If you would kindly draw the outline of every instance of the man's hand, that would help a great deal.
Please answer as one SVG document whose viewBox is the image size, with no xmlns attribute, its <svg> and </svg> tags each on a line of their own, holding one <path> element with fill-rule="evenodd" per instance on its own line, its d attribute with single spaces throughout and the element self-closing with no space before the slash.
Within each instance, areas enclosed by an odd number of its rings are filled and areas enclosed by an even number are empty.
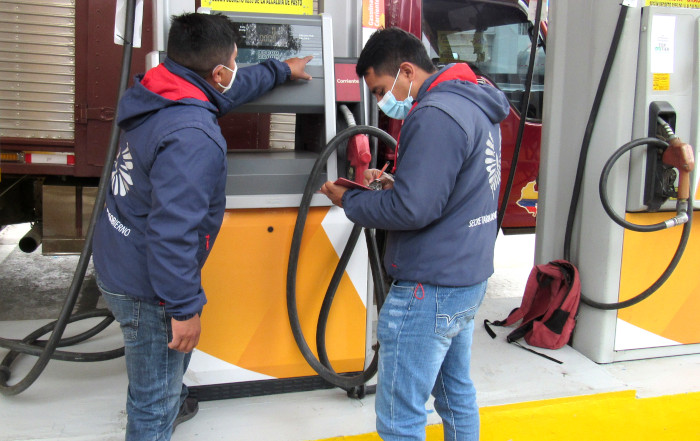
<svg viewBox="0 0 700 441">
<path fill-rule="evenodd" d="M 321 187 L 320 191 L 330 199 L 333 204 L 337 206 L 342 208 L 342 198 L 344 194 L 348 189 L 345 187 L 337 185 L 330 181 L 328 181 Z"/>
<path fill-rule="evenodd" d="M 301 79 L 310 80 L 313 78 L 305 70 L 307 63 L 314 57 L 310 55 L 303 58 L 291 58 L 283 61 L 289 65 L 291 72 L 290 80 L 294 80 Z"/>
<path fill-rule="evenodd" d="M 168 345 L 169 348 L 181 352 L 186 353 L 191 352 L 198 343 L 201 330 L 201 324 L 199 315 L 197 314 L 189 320 L 179 321 L 171 317 L 172 336 L 172 340 Z"/>
<path fill-rule="evenodd" d="M 382 190 L 385 190 L 393 188 L 394 180 L 392 175 L 386 172 L 382 173 L 382 171 L 378 169 L 368 169 L 364 171 L 363 177 L 364 185 L 369 186 L 370 183 L 378 179 L 382 185 Z"/>
</svg>

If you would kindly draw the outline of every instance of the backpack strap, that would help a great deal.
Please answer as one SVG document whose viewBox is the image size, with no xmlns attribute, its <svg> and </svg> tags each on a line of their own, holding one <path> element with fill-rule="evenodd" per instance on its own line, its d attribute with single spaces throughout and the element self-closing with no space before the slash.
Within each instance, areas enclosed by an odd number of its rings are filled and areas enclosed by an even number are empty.
<svg viewBox="0 0 700 441">
<path fill-rule="evenodd" d="M 496 326 L 510 326 L 521 320 L 532 308 L 536 292 L 542 282 L 541 278 L 542 276 L 538 266 L 534 266 L 532 269 L 525 287 L 525 291 L 523 295 L 523 299 L 520 306 L 513 309 L 504 320 L 490 321 L 487 319 L 484 320 L 484 326 L 488 334 L 495 340 L 496 335 L 489 325 Z"/>
<path fill-rule="evenodd" d="M 514 344 L 517 346 L 523 349 L 540 356 L 549 360 L 555 362 L 559 364 L 563 364 L 563 362 L 559 360 L 532 349 L 524 346 L 519 343 L 520 342 L 514 341 L 510 341 L 508 342 Z"/>
<path fill-rule="evenodd" d="M 559 301 L 560 307 L 552 311 L 549 317 L 544 322 L 545 326 L 555 333 L 560 334 L 570 314 L 574 314 L 575 318 L 579 312 L 577 304 L 571 312 L 564 309 L 567 300 L 572 293 L 580 291 L 580 282 L 578 279 L 576 268 L 569 262 L 564 260 L 555 260 L 550 262 L 553 267 L 558 269 L 561 274 L 561 281 L 562 289 L 566 290 L 563 298 Z M 571 297 L 573 302 L 578 303 L 579 299 Z"/>
<path fill-rule="evenodd" d="M 533 328 L 533 324 L 534 320 L 530 320 L 514 330 L 506 338 L 507 342 L 514 344 L 519 347 L 535 354 L 559 364 L 563 364 L 563 362 L 559 360 L 536 351 L 517 342 L 522 338 Z M 536 320 L 542 317 L 539 317 L 534 319 Z"/>
<path fill-rule="evenodd" d="M 494 339 L 496 338 L 496 335 L 489 325 L 496 326 L 507 326 L 507 324 L 513 315 L 515 313 L 521 308 L 517 307 L 510 312 L 508 317 L 504 320 L 490 321 L 487 319 L 484 320 L 484 326 L 488 334 Z M 518 320 L 512 321 L 514 322 Z"/>
</svg>

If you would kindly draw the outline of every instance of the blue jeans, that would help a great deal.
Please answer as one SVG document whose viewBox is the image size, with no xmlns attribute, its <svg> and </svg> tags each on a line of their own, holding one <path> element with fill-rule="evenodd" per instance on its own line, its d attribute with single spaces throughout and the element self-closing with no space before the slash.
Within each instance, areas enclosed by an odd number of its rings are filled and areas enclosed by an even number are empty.
<svg viewBox="0 0 700 441">
<path fill-rule="evenodd" d="M 166 344 L 172 339 L 171 318 L 166 313 L 163 305 L 150 303 L 128 296 L 109 292 L 97 282 L 106 303 L 120 325 L 124 338 L 127 373 L 129 381 L 126 406 L 127 414 L 126 441 L 166 441 L 171 439 L 173 423 L 177 415 L 181 404 L 187 396 L 187 390 L 182 381 L 184 373 L 187 368 L 191 355 L 169 349 Z"/>
<path fill-rule="evenodd" d="M 475 314 L 484 297 L 487 281 L 469 287 L 450 287 L 395 281 L 381 310 L 378 321 L 377 336 L 380 346 L 376 403 L 377 431 L 384 441 L 424 440 L 427 417 L 425 406 L 431 394 L 435 397 L 435 408 L 443 421 L 445 441 L 474 441 L 479 439 L 479 415 L 475 388 L 470 378 L 470 357 Z"/>
</svg>

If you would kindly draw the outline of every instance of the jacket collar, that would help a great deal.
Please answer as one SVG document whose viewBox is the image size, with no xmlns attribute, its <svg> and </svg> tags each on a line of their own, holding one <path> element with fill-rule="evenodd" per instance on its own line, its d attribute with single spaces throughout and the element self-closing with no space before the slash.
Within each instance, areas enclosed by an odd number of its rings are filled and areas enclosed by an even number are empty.
<svg viewBox="0 0 700 441">
<path fill-rule="evenodd" d="M 141 83 L 145 88 L 165 98 L 173 101 L 177 101 L 188 98 L 191 98 L 203 101 L 210 101 L 201 89 L 184 78 L 172 72 L 162 63 L 156 67 L 149 70 L 144 76 Z"/>
<path fill-rule="evenodd" d="M 443 82 L 456 80 L 459 81 L 466 81 L 477 84 L 477 80 L 476 76 L 470 67 L 465 63 L 454 63 L 446 66 L 426 80 L 421 87 L 417 96 L 417 100 L 420 100 L 424 94 L 431 90 Z"/>
</svg>

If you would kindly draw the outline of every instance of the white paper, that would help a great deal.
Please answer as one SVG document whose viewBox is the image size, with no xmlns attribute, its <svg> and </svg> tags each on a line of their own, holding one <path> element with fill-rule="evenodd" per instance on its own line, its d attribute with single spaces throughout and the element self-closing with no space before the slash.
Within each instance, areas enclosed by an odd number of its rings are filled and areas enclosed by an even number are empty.
<svg viewBox="0 0 700 441">
<path fill-rule="evenodd" d="M 676 16 L 657 15 L 652 18 L 650 49 L 651 56 L 650 65 L 651 73 L 673 73 L 674 65 L 674 59 L 675 43 L 674 41 Z"/>
<path fill-rule="evenodd" d="M 125 28 L 126 6 L 126 0 L 117 0 L 116 5 L 114 36 L 114 43 L 122 46 L 124 42 Z M 135 7 L 135 12 L 134 31 L 132 44 L 134 48 L 140 48 L 141 46 L 142 23 L 143 19 L 143 0 L 137 0 Z"/>
</svg>

